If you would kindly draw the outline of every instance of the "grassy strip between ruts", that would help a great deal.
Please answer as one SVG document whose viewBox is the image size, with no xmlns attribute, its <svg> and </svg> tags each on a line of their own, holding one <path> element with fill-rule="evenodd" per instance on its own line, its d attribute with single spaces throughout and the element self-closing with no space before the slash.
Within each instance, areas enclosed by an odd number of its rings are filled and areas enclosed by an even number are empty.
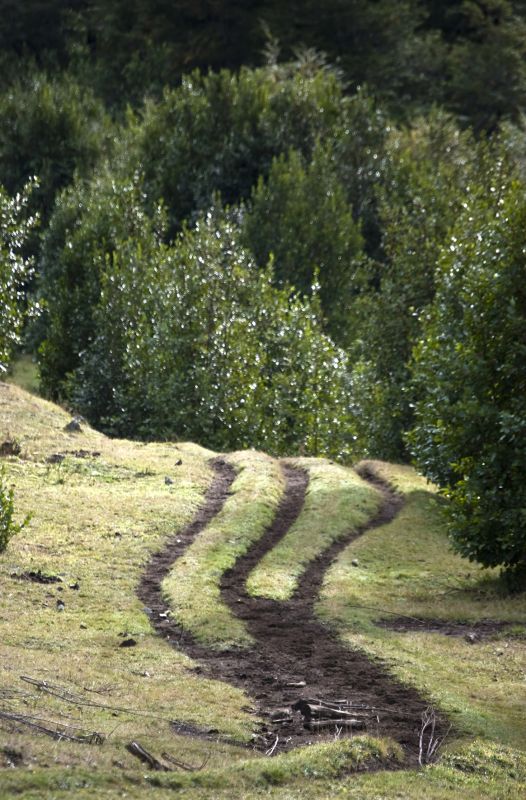
<svg viewBox="0 0 526 800">
<path fill-rule="evenodd" d="M 274 517 L 285 488 L 284 480 L 279 462 L 253 450 L 230 455 L 227 460 L 240 472 L 232 486 L 232 493 L 221 511 L 201 533 L 176 563 L 163 584 L 163 592 L 172 609 L 174 618 L 200 642 L 218 649 L 227 649 L 234 646 L 246 646 L 252 644 L 252 639 L 243 622 L 235 618 L 221 598 L 220 589 L 221 576 L 260 538 Z"/>
<path fill-rule="evenodd" d="M 281 541 L 262 558 L 247 580 L 247 588 L 250 594 L 284 601 L 291 597 L 306 566 L 335 541 L 341 538 L 365 524 L 377 510 L 381 502 L 381 496 L 378 491 L 357 475 L 356 471 L 332 463 L 324 459 L 296 459 L 289 462 L 308 471 L 309 484 L 304 505 L 299 517 Z"/>
<path fill-rule="evenodd" d="M 392 672 L 421 691 L 448 714 L 458 732 L 526 749 L 526 641 L 516 635 L 524 626 L 503 630 L 488 639 L 471 643 L 463 637 L 416 631 L 398 632 L 378 627 L 374 620 L 399 616 L 475 623 L 488 618 L 518 623 L 526 618 L 526 595 L 505 595 L 496 572 L 482 570 L 458 557 L 450 549 L 438 499 L 430 487 L 409 468 L 370 462 L 372 469 L 406 495 L 406 504 L 396 519 L 389 524 L 371 531 L 348 547 L 328 573 L 317 609 L 322 618 L 337 626 L 346 642 L 388 662 Z M 351 567 L 352 560 L 358 560 L 359 567 Z"/>
</svg>

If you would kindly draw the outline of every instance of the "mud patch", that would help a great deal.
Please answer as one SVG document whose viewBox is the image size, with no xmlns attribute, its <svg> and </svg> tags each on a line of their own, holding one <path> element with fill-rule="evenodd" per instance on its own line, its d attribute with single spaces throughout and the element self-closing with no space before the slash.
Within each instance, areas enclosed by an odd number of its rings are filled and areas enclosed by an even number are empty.
<svg viewBox="0 0 526 800">
<path fill-rule="evenodd" d="M 282 538 L 298 516 L 303 506 L 308 480 L 306 472 L 288 465 L 283 466 L 286 491 L 272 524 L 247 554 L 239 559 L 233 568 L 224 574 L 221 584 L 222 598 L 235 615 L 244 622 L 257 643 L 253 648 L 217 651 L 203 647 L 166 615 L 168 610 L 161 596 L 160 586 L 175 560 L 223 506 L 235 475 L 233 468 L 221 458 L 213 463 L 216 476 L 207 494 L 204 505 L 193 522 L 171 539 L 163 550 L 151 558 L 138 589 L 139 598 L 149 607 L 151 620 L 159 634 L 201 662 L 201 673 L 240 687 L 253 698 L 253 712 L 262 720 L 253 736 L 253 747 L 274 754 L 299 746 L 360 732 L 391 737 L 403 746 L 409 764 L 417 764 L 423 714 L 429 705 L 415 690 L 396 681 L 380 662 L 370 660 L 364 653 L 344 646 L 336 633 L 316 618 L 314 609 L 326 570 L 348 544 L 366 531 L 392 521 L 404 501 L 375 479 L 383 497 L 381 508 L 369 523 L 334 543 L 308 566 L 292 599 L 284 602 L 249 596 L 245 588 L 248 575 L 261 558 Z M 341 709 L 341 713 L 321 725 L 303 712 L 307 705 Z M 435 735 L 441 735 L 447 726 L 438 715 Z M 348 717 L 360 723 L 346 726 L 341 721 Z"/>
<path fill-rule="evenodd" d="M 436 633 L 448 636 L 463 637 L 470 643 L 494 637 L 510 628 L 516 628 L 521 624 L 492 620 L 488 619 L 470 623 L 459 623 L 434 619 L 421 619 L 402 617 L 395 617 L 391 619 L 377 619 L 374 624 L 382 628 L 404 633 L 409 632 Z"/>
</svg>

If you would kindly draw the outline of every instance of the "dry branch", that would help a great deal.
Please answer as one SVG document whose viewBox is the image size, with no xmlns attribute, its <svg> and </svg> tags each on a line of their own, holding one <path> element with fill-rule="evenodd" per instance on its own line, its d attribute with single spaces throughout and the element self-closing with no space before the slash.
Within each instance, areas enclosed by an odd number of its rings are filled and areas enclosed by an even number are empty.
<svg viewBox="0 0 526 800">
<path fill-rule="evenodd" d="M 366 721 L 352 718 L 344 718 L 338 719 L 333 718 L 329 719 L 306 720 L 305 725 L 308 729 L 317 731 L 329 728 L 335 728 L 339 729 L 343 728 L 356 730 L 365 728 L 365 722 Z"/>
<path fill-rule="evenodd" d="M 435 733 L 437 721 L 436 713 L 433 708 L 429 707 L 422 713 L 422 722 L 419 740 L 419 762 L 420 766 L 431 763 L 436 757 L 439 748 L 449 733 L 449 728 L 443 736 L 437 736 Z"/>
<path fill-rule="evenodd" d="M 168 753 L 163 751 L 162 756 L 163 758 L 168 761 L 175 766 L 186 771 L 189 771 L 193 772 L 202 770 L 208 762 L 211 754 L 208 754 L 200 765 L 196 766 L 191 765 L 179 759 L 177 759 Z"/>
<path fill-rule="evenodd" d="M 32 685 L 36 686 L 39 690 L 48 694 L 60 700 L 74 705 L 98 708 L 121 713 L 150 718 L 165 722 L 171 722 L 174 720 L 151 713 L 138 711 L 133 709 L 95 702 L 72 692 L 66 688 L 51 684 L 46 681 L 33 678 L 26 676 L 20 676 L 20 679 Z"/>
</svg>

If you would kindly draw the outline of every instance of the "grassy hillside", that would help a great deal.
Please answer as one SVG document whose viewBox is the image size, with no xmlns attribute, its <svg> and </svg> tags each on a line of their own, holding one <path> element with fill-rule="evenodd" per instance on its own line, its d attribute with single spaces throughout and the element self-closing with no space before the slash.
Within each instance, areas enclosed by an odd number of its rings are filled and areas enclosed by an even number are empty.
<svg viewBox="0 0 526 800">
<path fill-rule="evenodd" d="M 103 437 L 81 421 L 79 431 L 65 430 L 71 418 L 65 411 L 12 385 L 0 384 L 0 444 L 10 441 L 12 454 L 1 457 L 6 483 L 14 485 L 17 519 L 32 512 L 32 520 L 0 556 L 0 797 L 61 798 L 173 797 L 179 789 L 181 797 L 370 798 L 522 798 L 526 792 L 526 644 L 524 636 L 526 597 L 503 595 L 497 575 L 481 571 L 450 553 L 433 491 L 411 469 L 376 463 L 367 466 L 404 495 L 405 505 L 394 521 L 366 532 L 346 547 L 326 575 L 316 612 L 349 644 L 385 661 L 392 673 L 417 689 L 451 719 L 453 727 L 436 763 L 419 770 L 389 770 L 403 759 L 398 744 L 371 736 L 336 737 L 271 758 L 249 746 L 259 722 L 255 699 L 233 685 L 206 677 L 199 663 L 158 636 L 136 590 L 149 557 L 193 519 L 213 480 L 212 453 L 191 443 L 140 444 Z M 214 648 L 250 644 L 241 621 L 231 616 L 218 593 L 222 574 L 261 537 L 285 491 L 278 461 L 253 451 L 227 456 L 237 475 L 221 514 L 202 531 L 184 560 L 177 561 L 162 589 L 180 625 Z M 305 569 L 325 547 L 374 515 L 378 503 L 375 490 L 351 471 L 322 460 L 301 459 L 297 465 L 312 478 L 303 509 L 282 542 L 266 555 L 248 579 L 251 594 L 289 598 Z M 159 758 L 164 753 L 199 770 L 156 772 L 125 749 L 134 740 Z M 507 627 L 479 625 L 487 619 L 510 623 Z M 390 628 L 377 622 L 392 619 Z"/>
</svg>

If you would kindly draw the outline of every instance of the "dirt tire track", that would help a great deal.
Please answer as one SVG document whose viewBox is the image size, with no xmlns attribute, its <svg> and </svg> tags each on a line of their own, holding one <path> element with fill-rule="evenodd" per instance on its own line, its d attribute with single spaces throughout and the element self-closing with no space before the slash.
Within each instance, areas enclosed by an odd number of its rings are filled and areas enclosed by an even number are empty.
<svg viewBox="0 0 526 800">
<path fill-rule="evenodd" d="M 206 658 L 209 651 L 195 643 L 191 635 L 171 619 L 166 618 L 169 608 L 162 595 L 162 583 L 169 573 L 175 561 L 181 557 L 200 532 L 219 514 L 229 496 L 231 487 L 236 475 L 235 469 L 222 458 L 216 458 L 210 462 L 215 474 L 212 482 L 205 493 L 204 503 L 199 509 L 194 520 L 168 539 L 163 548 L 151 557 L 142 575 L 137 591 L 138 596 L 145 605 L 155 630 L 175 647 L 191 647 L 198 658 Z"/>
<path fill-rule="evenodd" d="M 221 458 L 212 462 L 216 475 L 202 508 L 193 522 L 170 540 L 162 552 L 153 556 L 142 578 L 138 593 L 143 602 L 152 609 L 152 621 L 159 634 L 200 662 L 199 672 L 242 688 L 255 700 L 255 712 L 265 721 L 254 738 L 254 747 L 265 750 L 279 738 L 275 753 L 317 741 L 334 738 L 334 731 L 317 734 L 307 729 L 299 712 L 290 714 L 286 723 L 277 723 L 272 719 L 299 700 L 320 697 L 326 700 L 347 699 L 360 706 L 377 708 L 377 714 L 368 718 L 366 731 L 372 735 L 390 736 L 403 746 L 408 764 L 417 764 L 422 712 L 430 705 L 413 689 L 395 680 L 381 663 L 343 644 L 335 632 L 315 617 L 314 609 L 327 568 L 350 542 L 367 531 L 391 521 L 402 507 L 403 499 L 374 477 L 361 470 L 362 476 L 375 484 L 384 496 L 379 511 L 366 525 L 332 544 L 307 567 L 291 600 L 285 602 L 250 596 L 246 590 L 246 579 L 255 565 L 283 537 L 302 509 L 309 476 L 302 470 L 284 463 L 283 468 L 286 490 L 273 522 L 260 539 L 221 579 L 222 598 L 237 617 L 243 620 L 258 645 L 251 648 L 217 651 L 203 647 L 171 620 L 158 617 L 167 611 L 159 586 L 175 560 L 221 508 L 227 497 L 235 474 L 233 468 Z M 439 719 L 438 732 L 445 728 L 444 721 Z M 188 732 L 195 735 L 198 731 L 188 725 Z"/>
</svg>

